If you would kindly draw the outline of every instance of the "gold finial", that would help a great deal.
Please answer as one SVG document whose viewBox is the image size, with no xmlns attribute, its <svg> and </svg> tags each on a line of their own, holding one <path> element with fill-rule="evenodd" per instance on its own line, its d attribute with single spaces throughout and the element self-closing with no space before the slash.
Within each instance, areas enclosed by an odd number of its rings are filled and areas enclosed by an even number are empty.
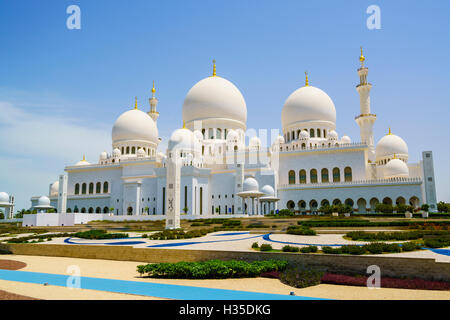
<svg viewBox="0 0 450 320">
<path fill-rule="evenodd" d="M 217 76 L 216 75 L 216 61 L 214 58 L 213 63 L 213 77 Z"/>
<path fill-rule="evenodd" d="M 156 92 L 155 87 L 155 81 L 153 80 L 152 94 L 153 93 L 155 93 Z"/>
<path fill-rule="evenodd" d="M 391 128 L 389 127 L 388 135 L 389 135 L 393 134 L 391 132 Z"/>
<path fill-rule="evenodd" d="M 182 129 L 186 129 L 185 122 L 183 119 L 183 125 Z"/>
<path fill-rule="evenodd" d="M 137 97 L 135 97 L 135 108 L 133 109 L 137 110 L 138 109 L 137 104 Z"/>
<path fill-rule="evenodd" d="M 305 71 L 305 86 L 309 86 L 308 73 L 309 72 Z"/>
<path fill-rule="evenodd" d="M 361 48 L 361 54 L 360 59 L 359 59 L 361 63 L 361 67 L 364 67 L 364 64 L 365 58 L 363 54 L 363 49 L 361 45 L 360 50 Z"/>
<path fill-rule="evenodd" d="M 393 159 L 397 159 L 395 152 L 393 158 Z"/>
<path fill-rule="evenodd" d="M 87 161 L 85 159 L 85 155 L 83 153 L 83 160 L 81 161 Z"/>
</svg>

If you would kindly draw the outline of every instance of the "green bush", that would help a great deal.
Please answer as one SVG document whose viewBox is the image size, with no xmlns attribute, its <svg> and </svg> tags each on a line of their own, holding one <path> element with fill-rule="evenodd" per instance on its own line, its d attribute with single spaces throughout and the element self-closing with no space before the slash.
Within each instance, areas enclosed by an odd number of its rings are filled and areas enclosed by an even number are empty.
<svg viewBox="0 0 450 320">
<path fill-rule="evenodd" d="M 396 241 L 415 240 L 423 238 L 427 234 L 432 235 L 430 234 L 439 235 L 446 235 L 450 234 L 450 231 L 444 230 L 442 231 L 417 231 L 395 232 L 389 232 L 391 233 L 381 232 L 372 233 L 361 231 L 355 231 L 347 233 L 346 236 L 353 240 L 372 241 Z"/>
<path fill-rule="evenodd" d="M 137 272 L 142 275 L 146 273 L 151 277 L 162 278 L 206 279 L 221 278 L 255 277 L 261 275 L 261 273 L 275 271 L 283 271 L 287 266 L 287 261 L 279 260 L 274 260 L 256 261 L 251 263 L 243 261 L 239 261 L 233 260 L 229 261 L 213 260 L 201 262 L 189 262 L 165 263 L 141 265 L 137 266 Z"/>
<path fill-rule="evenodd" d="M 279 210 L 278 216 L 294 216 L 294 212 L 288 209 L 283 209 Z"/>
<path fill-rule="evenodd" d="M 299 226 L 290 226 L 288 227 L 286 232 L 287 234 L 302 235 L 316 235 L 316 232 L 308 227 L 301 225 Z"/>
<path fill-rule="evenodd" d="M 341 247 L 341 252 L 346 254 L 357 255 L 361 255 L 365 253 L 366 251 L 366 250 L 363 246 L 351 245 L 345 245 Z"/>
<path fill-rule="evenodd" d="M 413 242 L 404 242 L 406 243 L 402 243 L 401 249 L 403 250 L 401 251 L 412 251 L 421 249 L 422 246 L 420 244 Z"/>
<path fill-rule="evenodd" d="M 318 250 L 317 246 L 308 246 L 306 247 L 302 247 L 300 250 L 300 252 L 305 253 L 314 253 L 318 251 Z"/>
<path fill-rule="evenodd" d="M 288 245 L 286 245 L 282 247 L 282 251 L 285 252 L 298 252 L 301 250 L 297 247 Z"/>
<path fill-rule="evenodd" d="M 435 238 L 431 238 L 429 239 L 425 239 L 424 242 L 425 247 L 432 248 L 439 248 L 446 247 L 450 246 L 450 239 L 441 238 L 443 239 Z"/>
<path fill-rule="evenodd" d="M 320 284 L 322 278 L 324 274 L 324 271 L 315 269 L 313 268 L 297 266 L 298 267 L 290 267 L 288 268 L 280 274 L 280 278 L 281 282 L 293 287 L 298 288 L 303 288 Z"/>
<path fill-rule="evenodd" d="M 269 251 L 273 250 L 272 246 L 269 244 L 262 244 L 260 247 L 260 251 Z"/>
<path fill-rule="evenodd" d="M 254 242 L 251 247 L 254 248 L 259 248 L 259 246 L 258 242 Z"/>
<path fill-rule="evenodd" d="M 99 230 L 93 229 L 95 230 L 91 230 L 82 232 L 78 232 L 74 234 L 74 237 L 82 238 L 87 239 L 111 239 L 128 238 L 128 234 L 124 233 L 107 233 L 106 230 Z"/>
<path fill-rule="evenodd" d="M 186 232 L 181 229 L 176 229 L 172 230 L 166 230 L 149 235 L 148 238 L 152 240 L 169 240 L 182 239 L 186 239 L 204 236 L 210 232 L 213 232 L 213 229 L 203 229 L 193 230 Z"/>
</svg>

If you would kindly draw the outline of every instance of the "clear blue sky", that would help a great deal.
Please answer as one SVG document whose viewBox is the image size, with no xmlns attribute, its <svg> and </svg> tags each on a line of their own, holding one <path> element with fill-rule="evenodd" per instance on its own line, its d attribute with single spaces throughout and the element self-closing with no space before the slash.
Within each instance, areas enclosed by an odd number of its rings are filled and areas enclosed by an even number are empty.
<svg viewBox="0 0 450 320">
<path fill-rule="evenodd" d="M 184 97 L 191 86 L 211 73 L 211 59 L 217 59 L 217 73 L 237 85 L 246 100 L 248 111 L 248 128 L 281 128 L 281 108 L 288 95 L 304 83 L 304 71 L 308 69 L 310 84 L 325 90 L 334 101 L 337 111 L 337 132 L 359 142 L 359 129 L 353 119 L 359 112 L 359 100 L 356 90 L 359 47 L 363 45 L 372 89 L 372 112 L 377 114 L 374 137 L 377 142 L 387 131 L 389 126 L 409 144 L 410 162 L 417 162 L 423 150 L 432 150 L 434 154 L 438 200 L 450 201 L 448 124 L 450 105 L 450 1 L 282 1 L 230 0 L 224 1 L 200 0 L 168 1 L 132 0 L 71 0 L 45 1 L 5 0 L 0 2 L 0 136 L 0 190 L 16 195 L 18 209 L 30 206 L 30 196 L 48 194 L 48 184 L 55 181 L 66 165 L 76 163 L 84 153 L 89 161 L 96 162 L 101 151 L 111 151 L 110 138 L 112 124 L 119 115 L 133 105 L 136 95 L 141 109 L 147 110 L 152 80 L 156 80 L 159 116 L 158 125 L 161 137 L 166 140 L 172 131 L 181 125 L 181 110 Z M 75 3 L 81 7 L 81 30 L 67 30 L 66 25 L 66 7 Z M 367 7 L 373 3 L 381 7 L 381 30 L 370 30 L 366 27 Z"/>
</svg>

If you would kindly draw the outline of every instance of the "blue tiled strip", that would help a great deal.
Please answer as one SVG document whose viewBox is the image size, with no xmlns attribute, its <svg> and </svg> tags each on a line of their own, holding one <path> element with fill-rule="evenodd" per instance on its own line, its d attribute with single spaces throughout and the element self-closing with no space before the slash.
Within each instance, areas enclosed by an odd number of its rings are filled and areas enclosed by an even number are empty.
<svg viewBox="0 0 450 320">
<path fill-rule="evenodd" d="M 183 300 L 325 300 L 317 298 L 276 294 L 241 291 L 199 287 L 166 284 L 143 282 L 110 279 L 86 277 L 81 277 L 80 284 L 81 289 L 86 289 L 147 296 Z M 65 287 L 70 276 L 64 275 L 22 271 L 0 270 L 0 279 L 3 280 L 39 284 L 45 284 Z"/>
</svg>

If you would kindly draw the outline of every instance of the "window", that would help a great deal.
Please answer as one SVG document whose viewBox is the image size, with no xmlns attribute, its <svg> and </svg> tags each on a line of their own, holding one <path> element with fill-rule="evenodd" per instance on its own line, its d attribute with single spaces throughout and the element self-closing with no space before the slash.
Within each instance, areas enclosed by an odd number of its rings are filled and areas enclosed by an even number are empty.
<svg viewBox="0 0 450 320">
<path fill-rule="evenodd" d="M 75 184 L 75 194 L 78 195 L 80 191 L 80 186 L 77 182 L 77 184 Z"/>
<path fill-rule="evenodd" d="M 310 137 L 313 138 L 315 137 L 315 133 L 314 129 L 310 129 Z"/>
<path fill-rule="evenodd" d="M 300 170 L 299 174 L 299 178 L 300 184 L 306 184 L 306 171 L 304 170 Z"/>
<path fill-rule="evenodd" d="M 321 170 L 321 179 L 322 183 L 328 183 L 329 181 L 328 169 L 325 168 Z"/>
<path fill-rule="evenodd" d="M 320 129 L 317 129 L 317 137 L 321 138 L 319 137 L 321 137 L 321 133 Z"/>
<path fill-rule="evenodd" d="M 333 182 L 340 182 L 340 172 L 339 168 L 334 168 L 333 171 Z"/>
<path fill-rule="evenodd" d="M 291 170 L 290 172 L 289 170 L 289 184 L 295 184 L 295 171 Z"/>
<path fill-rule="evenodd" d="M 126 154 L 129 154 L 130 152 L 130 147 L 126 147 Z"/>
<path fill-rule="evenodd" d="M 83 183 L 82 186 L 82 194 L 86 194 L 87 187 L 86 183 Z"/>
<path fill-rule="evenodd" d="M 344 178 L 346 182 L 351 182 L 352 180 L 352 169 L 350 167 L 346 167 L 344 170 Z"/>
<path fill-rule="evenodd" d="M 311 183 L 316 183 L 318 182 L 317 175 L 317 171 L 316 169 L 312 169 L 310 172 L 310 177 Z"/>
<path fill-rule="evenodd" d="M 94 185 L 95 184 L 91 183 L 89 185 L 89 194 L 93 194 L 94 192 Z"/>
<path fill-rule="evenodd" d="M 102 183 L 98 182 L 96 184 L 96 193 L 101 193 L 101 184 Z"/>
<path fill-rule="evenodd" d="M 131 153 L 134 154 L 136 153 L 136 150 L 134 146 L 133 146 L 131 150 Z"/>
<path fill-rule="evenodd" d="M 103 187 L 103 193 L 108 193 L 109 192 L 108 187 L 108 182 L 104 182 Z"/>
</svg>

